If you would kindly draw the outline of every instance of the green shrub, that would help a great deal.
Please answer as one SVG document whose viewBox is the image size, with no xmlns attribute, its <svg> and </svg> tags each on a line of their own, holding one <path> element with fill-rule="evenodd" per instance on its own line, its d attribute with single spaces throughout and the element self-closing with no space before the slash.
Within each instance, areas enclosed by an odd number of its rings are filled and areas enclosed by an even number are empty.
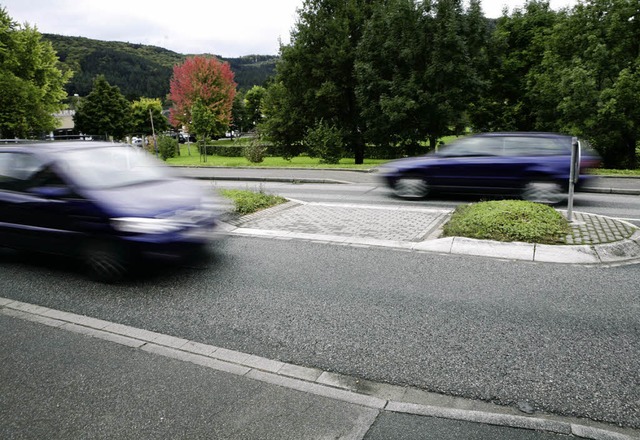
<svg viewBox="0 0 640 440">
<path fill-rule="evenodd" d="M 553 244 L 562 243 L 570 231 L 570 227 L 564 216 L 550 206 L 519 200 L 505 200 L 503 201 L 492 201 L 458 206 L 447 223 L 443 227 L 443 236 L 459 236 L 471 238 L 504 241 L 515 241 Z"/>
<path fill-rule="evenodd" d="M 162 135 L 157 137 L 158 149 L 159 156 L 165 161 L 170 158 L 176 157 L 178 149 L 178 141 L 171 137 Z"/>
<path fill-rule="evenodd" d="M 280 204 L 287 202 L 287 199 L 282 197 L 264 193 L 263 191 L 256 192 L 245 190 L 240 190 L 229 189 L 225 190 L 221 190 L 220 194 L 225 197 L 230 198 L 234 203 L 236 213 L 243 215 L 248 214 Z"/>
<path fill-rule="evenodd" d="M 266 154 L 267 150 L 267 146 L 261 141 L 259 137 L 256 137 L 251 140 L 251 142 L 243 148 L 243 155 L 249 162 L 254 163 L 262 163 Z"/>
<path fill-rule="evenodd" d="M 337 164 L 342 157 L 343 151 L 343 135 L 340 129 L 321 120 L 315 127 L 308 130 L 304 140 L 306 146 L 310 157 L 320 157 L 320 163 L 331 164 Z"/>
</svg>

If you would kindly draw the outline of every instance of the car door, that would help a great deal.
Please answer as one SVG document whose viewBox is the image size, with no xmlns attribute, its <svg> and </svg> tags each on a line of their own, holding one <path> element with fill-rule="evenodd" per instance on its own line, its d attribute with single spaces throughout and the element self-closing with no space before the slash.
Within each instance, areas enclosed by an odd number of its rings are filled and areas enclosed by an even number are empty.
<svg viewBox="0 0 640 440">
<path fill-rule="evenodd" d="M 37 158 L 30 154 L 11 151 L 0 151 L 0 245 L 15 248 L 30 248 L 33 244 L 33 237 L 31 237 L 31 231 L 33 227 L 25 209 L 26 204 L 33 198 L 25 193 L 28 176 L 39 166 Z"/>
<path fill-rule="evenodd" d="M 36 155 L 25 152 L 0 153 L 0 244 L 9 247 L 51 253 L 68 254 L 76 245 L 82 234 L 75 225 L 71 215 L 75 209 L 73 192 L 52 167 Z"/>
<path fill-rule="evenodd" d="M 439 154 L 440 160 L 437 168 L 433 173 L 433 181 L 443 189 L 453 192 L 490 193 L 503 186 L 505 174 L 509 167 L 509 162 L 502 154 L 502 140 L 498 138 L 486 137 L 471 137 L 459 141 Z"/>
</svg>

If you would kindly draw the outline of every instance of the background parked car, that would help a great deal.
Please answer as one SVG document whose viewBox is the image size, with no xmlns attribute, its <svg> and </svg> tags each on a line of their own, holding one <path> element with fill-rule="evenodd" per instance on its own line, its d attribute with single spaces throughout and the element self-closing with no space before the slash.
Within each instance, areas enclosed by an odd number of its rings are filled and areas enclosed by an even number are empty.
<svg viewBox="0 0 640 440">
<path fill-rule="evenodd" d="M 179 143 L 194 142 L 197 140 L 195 136 L 187 133 L 179 133 L 178 135 L 178 139 Z"/>
<path fill-rule="evenodd" d="M 382 179 L 400 198 L 420 198 L 438 192 L 507 196 L 519 196 L 526 200 L 554 204 L 563 200 L 569 183 L 572 137 L 555 133 L 516 132 L 512 133 L 487 133 L 462 138 L 427 155 L 390 162 L 380 169 Z M 583 142 L 580 169 L 580 178 L 577 184 L 578 189 L 589 178 L 586 174 L 589 169 L 600 165 L 600 157 Z"/>
<path fill-rule="evenodd" d="M 153 260 L 181 260 L 201 251 L 211 239 L 216 220 L 214 215 L 215 203 L 195 181 L 181 177 L 150 154 L 126 144 L 121 145 L 97 142 L 45 143 L 7 146 L 0 148 L 0 246 L 24 250 L 78 257 L 86 264 L 93 275 L 100 280 L 113 281 L 121 278 L 134 262 Z"/>
</svg>

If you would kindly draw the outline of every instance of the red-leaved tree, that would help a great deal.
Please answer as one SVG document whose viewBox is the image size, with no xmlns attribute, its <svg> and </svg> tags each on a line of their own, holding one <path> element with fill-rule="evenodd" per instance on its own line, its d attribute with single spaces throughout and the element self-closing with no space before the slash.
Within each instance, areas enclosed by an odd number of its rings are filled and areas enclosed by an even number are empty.
<svg viewBox="0 0 640 440">
<path fill-rule="evenodd" d="M 173 126 L 185 126 L 192 133 L 207 136 L 216 136 L 224 134 L 231 122 L 231 111 L 236 91 L 236 84 L 234 80 L 234 75 L 228 63 L 224 63 L 213 57 L 196 56 L 188 59 L 182 64 L 174 66 L 172 78 L 170 84 L 170 98 L 173 103 L 170 113 L 170 121 Z M 201 113 L 206 110 L 207 118 L 194 118 L 194 108 Z"/>
</svg>

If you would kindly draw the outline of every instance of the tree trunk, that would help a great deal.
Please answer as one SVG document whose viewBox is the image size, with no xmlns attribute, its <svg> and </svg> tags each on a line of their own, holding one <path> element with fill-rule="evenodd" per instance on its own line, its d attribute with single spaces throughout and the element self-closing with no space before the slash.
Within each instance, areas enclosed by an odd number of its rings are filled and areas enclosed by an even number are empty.
<svg viewBox="0 0 640 440">
<path fill-rule="evenodd" d="M 356 142 L 354 146 L 355 160 L 355 164 L 363 164 L 364 162 L 364 143 L 361 137 L 357 137 Z"/>
<path fill-rule="evenodd" d="M 439 139 L 435 136 L 430 136 L 429 139 L 429 151 L 437 151 L 437 139 Z"/>
<path fill-rule="evenodd" d="M 637 169 L 639 164 L 638 161 L 638 157 L 636 151 L 637 139 L 631 136 L 626 139 L 626 148 L 625 161 L 628 168 L 633 170 Z"/>
</svg>

